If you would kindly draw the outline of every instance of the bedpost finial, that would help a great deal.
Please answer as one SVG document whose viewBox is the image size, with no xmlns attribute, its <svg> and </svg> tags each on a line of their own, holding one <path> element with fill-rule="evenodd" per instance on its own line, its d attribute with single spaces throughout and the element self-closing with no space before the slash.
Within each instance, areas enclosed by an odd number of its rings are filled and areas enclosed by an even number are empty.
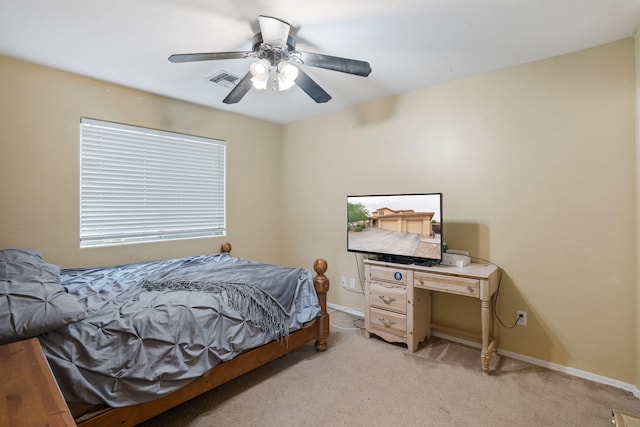
<svg viewBox="0 0 640 427">
<path fill-rule="evenodd" d="M 327 270 L 328 266 L 327 261 L 323 259 L 316 259 L 314 263 L 314 269 L 316 273 L 320 276 L 324 276 L 324 274 Z"/>
<path fill-rule="evenodd" d="M 232 248 L 232 246 L 230 243 L 226 242 L 221 246 L 221 252 L 226 253 L 230 253 Z"/>
</svg>

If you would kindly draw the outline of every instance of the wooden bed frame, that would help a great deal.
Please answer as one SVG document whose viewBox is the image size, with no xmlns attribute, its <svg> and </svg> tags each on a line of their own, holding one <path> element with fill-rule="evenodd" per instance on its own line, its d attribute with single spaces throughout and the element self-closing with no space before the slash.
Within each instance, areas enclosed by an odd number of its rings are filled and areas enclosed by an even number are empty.
<svg viewBox="0 0 640 427">
<path fill-rule="evenodd" d="M 231 360 L 218 364 L 205 375 L 198 378 L 177 391 L 155 400 L 131 406 L 116 408 L 112 408 L 76 425 L 83 427 L 120 426 L 134 426 L 191 399 L 263 365 L 306 344 L 315 339 L 315 349 L 321 352 L 326 350 L 329 331 L 329 315 L 327 311 L 327 293 L 329 289 L 329 280 L 324 274 L 327 269 L 327 262 L 323 259 L 317 259 L 314 263 L 314 268 L 316 275 L 313 279 L 314 287 L 319 299 L 321 313 L 312 325 L 293 332 L 289 335 L 288 340 L 273 341 L 267 344 L 244 353 Z M 231 246 L 228 242 L 221 246 L 221 252 L 231 253 Z"/>
</svg>

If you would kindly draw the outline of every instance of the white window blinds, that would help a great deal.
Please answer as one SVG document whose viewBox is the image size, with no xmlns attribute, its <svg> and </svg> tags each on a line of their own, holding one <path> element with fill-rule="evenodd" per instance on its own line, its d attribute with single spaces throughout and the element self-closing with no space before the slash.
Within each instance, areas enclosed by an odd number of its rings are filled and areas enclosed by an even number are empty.
<svg viewBox="0 0 640 427">
<path fill-rule="evenodd" d="M 216 140 L 81 118 L 80 247 L 108 245 L 144 241 L 225 235 L 225 142 Z"/>
</svg>

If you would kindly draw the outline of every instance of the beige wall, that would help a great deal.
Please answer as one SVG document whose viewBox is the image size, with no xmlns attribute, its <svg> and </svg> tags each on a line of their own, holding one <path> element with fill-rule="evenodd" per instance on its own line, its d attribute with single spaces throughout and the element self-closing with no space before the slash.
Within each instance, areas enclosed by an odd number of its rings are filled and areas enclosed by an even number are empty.
<svg viewBox="0 0 640 427">
<path fill-rule="evenodd" d="M 640 181 L 640 157 L 636 154 L 636 230 L 636 324 L 636 349 L 637 353 L 636 362 L 636 373 L 635 386 L 637 391 L 636 396 L 640 398 L 640 276 L 639 272 L 640 260 L 640 187 L 638 184 Z M 636 153 L 640 147 L 640 42 L 639 27 L 636 33 L 635 41 L 636 73 Z"/>
<path fill-rule="evenodd" d="M 0 160 L 0 247 L 28 247 L 40 250 L 48 261 L 64 266 L 102 265 L 216 252 L 225 240 L 234 244 L 234 254 L 268 262 L 280 263 L 280 176 L 281 126 L 268 123 L 165 98 L 5 58 L 0 57 Z M 227 140 L 227 237 L 138 244 L 107 248 L 79 249 L 79 167 L 79 124 L 81 116 Z"/>
<path fill-rule="evenodd" d="M 363 296 L 337 287 L 340 275 L 357 278 L 361 260 L 345 250 L 346 196 L 352 194 L 443 192 L 444 237 L 450 248 L 470 250 L 473 255 L 493 261 L 504 269 L 498 313 L 507 325 L 514 321 L 516 309 L 528 311 L 528 326 L 501 330 L 503 349 L 634 384 L 637 365 L 635 173 L 635 101 L 634 42 L 632 38 L 592 49 L 435 86 L 285 126 L 283 140 L 283 262 L 302 265 L 311 257 L 327 257 L 332 285 L 329 301 L 362 311 Z M 434 320 L 479 330 L 479 303 L 469 298 L 436 294 L 434 298 Z"/>
</svg>

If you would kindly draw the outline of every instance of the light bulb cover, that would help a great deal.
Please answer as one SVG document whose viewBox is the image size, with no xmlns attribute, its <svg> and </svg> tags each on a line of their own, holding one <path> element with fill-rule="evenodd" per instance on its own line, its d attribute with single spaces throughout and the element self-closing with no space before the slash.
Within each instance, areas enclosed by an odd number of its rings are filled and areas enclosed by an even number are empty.
<svg viewBox="0 0 640 427">
<path fill-rule="evenodd" d="M 250 72 L 252 76 L 251 80 L 255 89 L 264 90 L 267 88 L 268 80 L 269 75 L 271 66 L 270 62 L 266 59 L 262 59 L 252 63 L 250 66 Z"/>
<path fill-rule="evenodd" d="M 261 79 L 267 79 L 271 66 L 270 62 L 264 58 L 254 62 L 250 66 L 250 71 L 253 77 Z"/>
<path fill-rule="evenodd" d="M 265 79 L 260 79 L 252 76 L 251 80 L 255 89 L 261 90 L 265 90 L 267 89 L 268 81 L 265 77 Z"/>
<path fill-rule="evenodd" d="M 295 80 L 299 74 L 299 70 L 294 64 L 289 61 L 281 61 L 277 67 L 278 89 L 281 90 L 286 90 L 290 88 L 295 84 Z"/>
</svg>

